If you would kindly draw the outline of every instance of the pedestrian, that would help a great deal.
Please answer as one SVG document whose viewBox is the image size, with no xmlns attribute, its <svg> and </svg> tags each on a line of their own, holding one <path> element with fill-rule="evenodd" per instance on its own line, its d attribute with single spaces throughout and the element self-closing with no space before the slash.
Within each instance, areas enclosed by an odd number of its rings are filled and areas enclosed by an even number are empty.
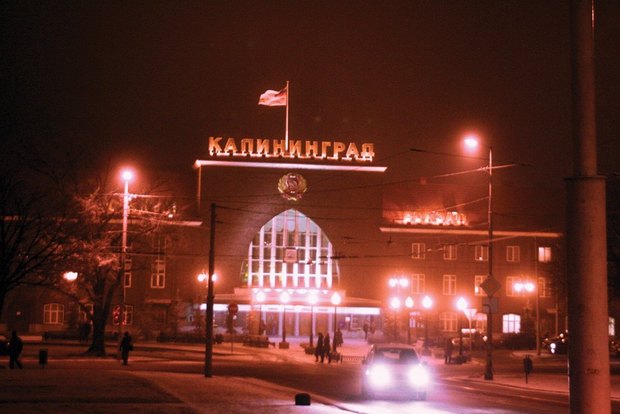
<svg viewBox="0 0 620 414">
<path fill-rule="evenodd" d="M 338 328 L 334 335 L 333 344 L 333 348 L 334 352 L 336 352 L 338 347 L 342 346 L 343 344 L 343 336 L 341 331 L 340 328 Z"/>
<path fill-rule="evenodd" d="M 446 364 L 450 364 L 452 363 L 452 359 L 453 345 L 451 338 L 447 338 L 444 350 L 444 363 Z"/>
<path fill-rule="evenodd" d="M 125 332 L 122 339 L 120 344 L 121 356 L 123 361 L 123 365 L 127 365 L 128 363 L 129 351 L 133 351 L 133 346 L 132 339 L 129 333 L 130 332 Z"/>
<path fill-rule="evenodd" d="M 322 333 L 318 333 L 316 347 L 314 352 L 315 358 L 315 362 L 319 362 L 319 357 L 321 360 L 322 363 L 323 361 L 324 356 L 323 351 L 323 344 L 324 340 L 323 335 Z"/>
<path fill-rule="evenodd" d="M 22 370 L 21 355 L 23 348 L 23 342 L 15 330 L 13 330 L 10 338 L 8 347 L 9 359 L 9 365 L 10 369 L 14 369 L 15 365 Z"/>
<path fill-rule="evenodd" d="M 363 326 L 364 338 L 366 341 L 368 338 L 369 325 L 368 322 L 364 322 Z"/>
<path fill-rule="evenodd" d="M 323 353 L 321 358 L 321 362 L 323 362 L 325 356 L 327 356 L 328 362 L 329 363 L 331 363 L 332 357 L 331 350 L 330 337 L 329 333 L 326 333 L 323 342 Z"/>
</svg>

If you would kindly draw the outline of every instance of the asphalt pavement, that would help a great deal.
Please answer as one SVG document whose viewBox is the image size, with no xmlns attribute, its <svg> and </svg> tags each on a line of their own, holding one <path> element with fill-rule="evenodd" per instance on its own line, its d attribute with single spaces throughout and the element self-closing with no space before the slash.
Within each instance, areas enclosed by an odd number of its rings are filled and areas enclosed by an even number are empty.
<svg viewBox="0 0 620 414">
<path fill-rule="evenodd" d="M 24 353 L 24 370 L 10 370 L 6 359 L 0 360 L 0 411 L 18 413 L 100 413 L 123 412 L 176 413 L 330 413 L 343 412 L 335 402 L 318 395 L 310 395 L 311 405 L 296 405 L 296 397 L 305 391 L 280 386 L 256 379 L 243 377 L 206 377 L 193 374 L 130 370 L 113 358 L 95 358 L 82 356 L 74 342 L 66 342 L 63 351 L 50 350 L 47 366 L 39 366 L 39 351 L 49 344 L 27 340 Z M 557 393 L 569 393 L 567 376 L 560 373 L 536 373 L 536 365 L 548 356 L 529 353 L 534 361 L 534 370 L 525 384 L 524 374 L 494 374 L 494 381 L 486 381 L 496 386 L 542 390 Z M 305 339 L 290 338 L 290 349 L 268 348 L 261 351 L 261 357 L 265 359 L 265 352 L 275 360 L 290 359 L 302 363 L 315 364 L 313 357 L 305 354 L 299 343 Z M 139 343 L 129 362 L 147 361 L 150 357 L 139 351 L 156 350 L 175 350 L 187 352 L 204 353 L 204 345 L 147 343 Z M 365 340 L 349 338 L 339 350 L 344 357 L 344 363 L 358 363 L 369 347 Z M 220 356 L 247 358 L 256 354 L 256 350 L 236 344 L 232 351 L 229 343 L 214 346 L 214 361 Z M 484 361 L 473 359 L 469 364 L 481 365 L 480 375 L 454 376 L 458 381 L 485 381 L 482 374 Z M 620 400 L 620 378 L 612 376 L 612 399 Z M 423 357 L 430 366 L 444 364 L 436 351 L 434 356 Z M 513 356 L 519 362 L 524 355 L 516 351 Z M 79 364 L 67 364 L 66 361 L 79 361 Z"/>
</svg>

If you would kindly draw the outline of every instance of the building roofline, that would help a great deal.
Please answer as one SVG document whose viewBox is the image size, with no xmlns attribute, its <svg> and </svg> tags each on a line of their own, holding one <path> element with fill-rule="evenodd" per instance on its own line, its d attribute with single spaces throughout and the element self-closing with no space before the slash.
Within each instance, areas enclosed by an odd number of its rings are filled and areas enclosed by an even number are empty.
<svg viewBox="0 0 620 414">
<path fill-rule="evenodd" d="M 385 172 L 388 167 L 382 166 L 350 166 L 336 165 L 284 163 L 268 162 L 231 161 L 219 160 L 199 160 L 197 159 L 194 164 L 194 168 L 206 166 L 236 167 L 249 168 L 264 168 L 287 169 L 310 170 L 337 171 L 360 172 Z"/>
<path fill-rule="evenodd" d="M 380 227 L 380 232 L 385 233 L 422 234 L 436 234 L 457 235 L 480 236 L 488 236 L 488 230 L 459 229 L 445 228 L 413 228 L 409 227 L 405 228 L 401 227 Z M 529 237 L 552 238 L 560 238 L 564 236 L 563 233 L 557 232 L 524 231 L 502 231 L 494 230 L 493 235 L 501 237 Z"/>
</svg>

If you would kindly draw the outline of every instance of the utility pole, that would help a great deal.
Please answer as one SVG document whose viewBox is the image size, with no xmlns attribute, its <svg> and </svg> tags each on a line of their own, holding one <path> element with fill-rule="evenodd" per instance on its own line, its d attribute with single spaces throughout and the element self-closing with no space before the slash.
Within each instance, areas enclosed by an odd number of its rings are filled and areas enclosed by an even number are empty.
<svg viewBox="0 0 620 414">
<path fill-rule="evenodd" d="M 212 377 L 213 336 L 214 299 L 213 284 L 215 249 L 215 236 L 216 214 L 216 204 L 212 202 L 211 207 L 210 234 L 209 263 L 208 270 L 208 276 L 206 310 L 206 327 L 205 350 L 205 364 L 204 373 L 205 377 Z"/>
<path fill-rule="evenodd" d="M 569 326 L 570 344 L 568 351 L 569 369 L 569 396 L 570 414 L 609 414 L 611 410 L 610 371 L 607 330 L 608 326 L 608 304 L 607 297 L 605 179 L 597 174 L 594 70 L 594 6 L 592 0 L 572 0 L 570 6 L 570 39 L 571 45 L 573 164 L 572 177 L 567 178 L 567 257 Z"/>
</svg>

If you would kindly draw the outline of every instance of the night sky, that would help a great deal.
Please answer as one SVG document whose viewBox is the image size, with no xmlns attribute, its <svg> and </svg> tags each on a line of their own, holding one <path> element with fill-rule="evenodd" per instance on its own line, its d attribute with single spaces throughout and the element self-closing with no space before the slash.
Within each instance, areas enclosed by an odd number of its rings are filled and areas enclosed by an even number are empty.
<svg viewBox="0 0 620 414">
<path fill-rule="evenodd" d="M 138 168 L 181 171 L 191 176 L 193 160 L 205 157 L 208 136 L 271 138 L 284 138 L 284 108 L 257 106 L 258 96 L 267 89 L 280 89 L 290 80 L 290 138 L 375 142 L 378 165 L 388 165 L 387 181 L 422 177 L 459 170 L 468 165 L 454 158 L 409 152 L 411 146 L 438 152 L 459 153 L 459 139 L 465 131 L 476 130 L 493 146 L 496 162 L 526 162 L 533 166 L 506 170 L 502 178 L 535 185 L 563 186 L 571 164 L 569 9 L 567 1 L 358 1 L 44 2 L 4 1 L 1 7 L 2 135 L 38 145 L 89 149 L 93 154 L 135 163 Z M 604 174 L 620 171 L 620 80 L 620 1 L 597 1 L 597 59 L 599 171 Z"/>
</svg>

